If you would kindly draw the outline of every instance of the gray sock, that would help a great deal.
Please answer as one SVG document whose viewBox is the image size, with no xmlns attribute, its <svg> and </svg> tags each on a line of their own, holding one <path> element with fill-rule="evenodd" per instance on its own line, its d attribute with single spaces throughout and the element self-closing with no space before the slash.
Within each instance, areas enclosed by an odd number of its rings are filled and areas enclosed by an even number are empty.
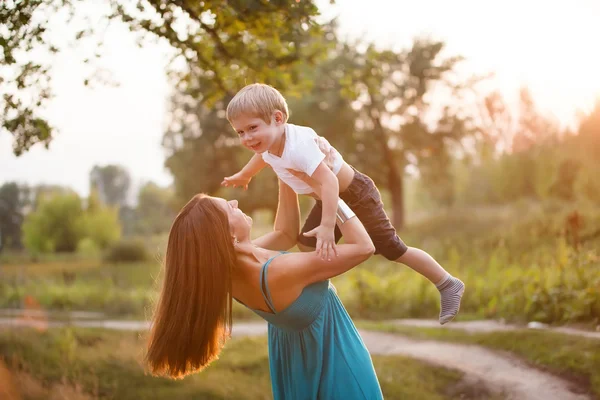
<svg viewBox="0 0 600 400">
<path fill-rule="evenodd" d="M 441 325 L 451 321 L 455 317 L 459 310 L 462 296 L 466 287 L 463 282 L 449 274 L 446 278 L 442 279 L 436 286 L 440 292 L 441 296 L 441 308 L 439 317 L 439 321 Z"/>
</svg>

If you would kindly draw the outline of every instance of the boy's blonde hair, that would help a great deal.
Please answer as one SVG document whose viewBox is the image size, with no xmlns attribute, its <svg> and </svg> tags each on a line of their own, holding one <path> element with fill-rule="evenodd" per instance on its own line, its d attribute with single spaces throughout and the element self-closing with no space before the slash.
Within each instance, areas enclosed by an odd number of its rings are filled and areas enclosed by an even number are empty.
<svg viewBox="0 0 600 400">
<path fill-rule="evenodd" d="M 226 115 L 227 119 L 231 123 L 233 119 L 245 114 L 255 116 L 261 118 L 265 123 L 270 124 L 273 113 L 278 109 L 284 116 L 284 122 L 287 122 L 289 114 L 287 103 L 285 99 L 280 92 L 271 86 L 264 84 L 257 83 L 244 86 L 232 99 L 227 106 Z"/>
</svg>

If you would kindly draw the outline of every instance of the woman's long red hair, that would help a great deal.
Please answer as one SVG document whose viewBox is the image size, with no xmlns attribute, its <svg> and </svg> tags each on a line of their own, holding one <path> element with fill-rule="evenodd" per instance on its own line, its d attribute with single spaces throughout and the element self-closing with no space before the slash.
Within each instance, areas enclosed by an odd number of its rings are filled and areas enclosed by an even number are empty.
<svg viewBox="0 0 600 400">
<path fill-rule="evenodd" d="M 235 264 L 236 258 L 226 213 L 210 197 L 200 194 L 191 199 L 183 208 L 174 220 L 169 235 L 164 266 L 164 278 L 160 295 L 154 314 L 148 342 L 146 361 L 152 374 L 178 378 L 200 370 L 217 358 L 225 341 L 230 335 L 232 318 L 231 314 L 232 296 L 231 274 Z"/>
</svg>

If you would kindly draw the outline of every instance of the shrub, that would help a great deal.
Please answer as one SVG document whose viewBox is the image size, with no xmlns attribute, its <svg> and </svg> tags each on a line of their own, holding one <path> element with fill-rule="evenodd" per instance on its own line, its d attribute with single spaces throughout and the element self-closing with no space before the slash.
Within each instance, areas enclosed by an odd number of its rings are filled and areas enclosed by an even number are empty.
<svg viewBox="0 0 600 400">
<path fill-rule="evenodd" d="M 142 242 L 137 240 L 123 240 L 116 243 L 109 247 L 105 255 L 105 261 L 114 263 L 125 262 L 139 262 L 148 260 L 149 258 L 146 248 Z"/>
</svg>

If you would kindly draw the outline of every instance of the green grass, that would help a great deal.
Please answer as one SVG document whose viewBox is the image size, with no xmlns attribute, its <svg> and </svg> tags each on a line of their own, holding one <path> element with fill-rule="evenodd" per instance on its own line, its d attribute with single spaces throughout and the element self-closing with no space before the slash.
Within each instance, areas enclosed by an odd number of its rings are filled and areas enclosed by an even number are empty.
<svg viewBox="0 0 600 400">
<path fill-rule="evenodd" d="M 271 392 L 266 337 L 233 339 L 228 342 L 220 358 L 204 371 L 177 381 L 153 377 L 144 373 L 141 362 L 144 342 L 139 333 L 110 331 L 91 329 L 65 329 L 38 332 L 30 330 L 0 331 L 0 354 L 9 366 L 28 373 L 47 387 L 64 381 L 82 388 L 85 392 L 102 399 L 136 400 L 141 399 L 271 399 Z M 443 399 L 450 398 L 473 399 L 500 399 L 497 395 L 492 396 L 482 387 L 470 386 L 461 381 L 462 373 L 397 356 L 374 356 L 373 360 L 386 399 Z"/>
<path fill-rule="evenodd" d="M 408 245 L 426 250 L 447 270 L 464 281 L 467 287 L 461 308 L 463 313 L 480 318 L 503 318 L 513 321 L 539 321 L 554 324 L 570 322 L 600 323 L 600 236 L 600 208 L 579 209 L 584 223 L 580 236 L 587 239 L 574 248 L 571 236 L 565 236 L 567 214 L 577 205 L 562 208 L 552 205 L 503 207 L 496 210 L 449 210 L 438 216 L 424 220 L 407 228 L 399 234 Z M 439 295 L 431 283 L 410 269 L 376 256 L 335 280 L 344 303 L 354 317 L 377 319 L 412 317 L 436 318 L 439 308 Z"/>
<path fill-rule="evenodd" d="M 580 387 L 600 398 L 600 340 L 551 332 L 526 330 L 508 331 L 488 333 L 469 333 L 459 330 L 432 328 L 422 328 L 402 326 L 383 323 L 362 321 L 356 325 L 362 328 L 396 333 L 413 338 L 427 340 L 434 340 L 467 344 L 475 344 L 495 350 L 507 351 L 515 355 L 532 365 L 563 377 L 575 383 Z"/>
<path fill-rule="evenodd" d="M 20 266 L 12 265 L 4 268 L 4 278 L 0 282 L 0 308 L 19 308 L 23 302 L 32 302 L 43 309 L 64 311 L 78 310 L 101 312 L 112 318 L 125 318 L 148 319 L 152 313 L 153 306 L 158 296 L 160 277 L 160 264 L 156 262 L 113 264 L 103 264 L 98 261 L 85 260 L 81 262 L 24 264 Z M 234 316 L 238 318 L 253 318 L 255 314 L 235 302 L 234 307 Z M 21 280 L 20 268 L 23 268 L 24 281 Z"/>
<path fill-rule="evenodd" d="M 593 236 L 600 228 L 600 212 L 598 208 L 580 208 L 584 224 L 580 236 L 588 238 L 575 249 L 569 237 L 564 235 L 566 218 L 576 205 L 538 204 L 517 203 L 511 206 L 468 210 L 452 209 L 409 226 L 400 234 L 407 244 L 424 249 L 435 257 L 449 272 L 463 280 L 468 285 L 461 307 L 461 318 L 504 318 L 511 321 L 522 322 L 534 320 L 553 324 L 572 323 L 600 324 L 600 237 Z M 158 293 L 160 255 L 164 248 L 164 235 L 148 239 L 147 244 L 157 259 L 144 263 L 122 264 L 104 264 L 99 259 L 52 255 L 36 263 L 27 260 L 8 264 L 0 266 L 0 307 L 19 307 L 28 297 L 48 309 L 100 311 L 117 318 L 148 318 Z M 385 319 L 414 317 L 436 318 L 439 311 L 439 294 L 428 280 L 404 266 L 376 256 L 352 270 L 333 280 L 348 311 L 354 318 Z M 271 229 L 266 216 L 256 218 L 255 237 Z M 252 318 L 254 314 L 235 303 L 234 313 L 237 318 Z"/>
<path fill-rule="evenodd" d="M 6 250 L 0 253 L 0 266 L 3 268 L 7 266 L 19 266 L 23 264 L 50 263 L 61 263 L 80 262 L 84 259 L 93 259 L 93 257 L 85 256 L 75 253 L 53 253 L 34 255 L 28 253 L 24 251 Z"/>
</svg>

